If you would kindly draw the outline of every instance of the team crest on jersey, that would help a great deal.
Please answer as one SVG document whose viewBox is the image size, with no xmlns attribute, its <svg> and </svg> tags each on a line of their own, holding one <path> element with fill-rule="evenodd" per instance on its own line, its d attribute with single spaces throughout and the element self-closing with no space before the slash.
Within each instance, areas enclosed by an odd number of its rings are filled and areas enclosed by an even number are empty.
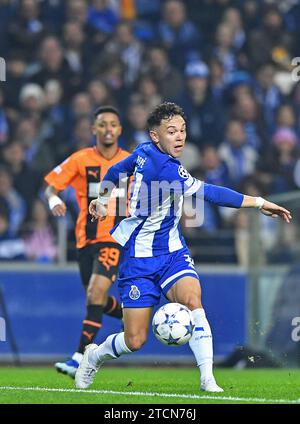
<svg viewBox="0 0 300 424">
<path fill-rule="evenodd" d="M 138 286 L 133 285 L 132 284 L 131 289 L 129 293 L 129 297 L 133 300 L 136 300 L 140 298 L 140 292 L 138 288 L 136 287 Z"/>
<path fill-rule="evenodd" d="M 186 179 L 189 178 L 190 175 L 188 171 L 181 165 L 178 168 L 178 172 L 180 176 L 181 177 Z"/>
</svg>

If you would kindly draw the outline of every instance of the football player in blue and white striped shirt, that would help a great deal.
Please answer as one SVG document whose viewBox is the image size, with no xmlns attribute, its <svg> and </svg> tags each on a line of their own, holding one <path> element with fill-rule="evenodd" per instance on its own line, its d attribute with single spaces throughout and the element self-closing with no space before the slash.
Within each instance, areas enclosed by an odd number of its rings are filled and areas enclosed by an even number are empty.
<svg viewBox="0 0 300 424">
<path fill-rule="evenodd" d="M 262 198 L 251 197 L 226 188 L 207 184 L 192 177 L 182 166 L 178 160 L 183 150 L 186 138 L 186 121 L 182 109 L 173 103 L 162 103 L 152 112 L 148 120 L 149 131 L 152 142 L 140 144 L 128 158 L 111 167 L 101 183 L 99 197 L 91 202 L 89 212 L 96 219 L 105 219 L 108 200 L 115 186 L 120 185 L 120 178 L 134 176 L 129 216 L 122 220 L 111 232 L 113 238 L 123 246 L 123 258 L 120 266 L 118 281 L 122 304 L 125 330 L 120 333 L 111 335 L 99 346 L 92 344 L 87 347 L 82 361 L 75 377 L 77 387 L 86 388 L 90 386 L 98 369 L 106 360 L 113 359 L 140 349 L 146 340 L 153 308 L 158 303 L 162 292 L 170 302 L 177 302 L 186 306 L 191 310 L 195 323 L 195 330 L 189 343 L 199 368 L 201 377 L 200 385 L 203 390 L 210 392 L 220 392 L 224 390 L 218 386 L 213 375 L 213 351 L 211 330 L 201 303 L 201 285 L 188 249 L 181 234 L 179 225 L 184 197 L 193 196 L 200 202 L 205 200 L 218 205 L 236 208 L 257 208 L 266 215 L 283 218 L 288 223 L 292 218 L 289 211 Z"/>
</svg>

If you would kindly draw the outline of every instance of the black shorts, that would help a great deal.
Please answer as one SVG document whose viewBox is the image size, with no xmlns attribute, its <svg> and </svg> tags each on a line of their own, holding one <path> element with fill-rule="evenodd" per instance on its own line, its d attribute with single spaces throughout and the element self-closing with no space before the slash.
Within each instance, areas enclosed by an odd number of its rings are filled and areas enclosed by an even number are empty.
<svg viewBox="0 0 300 424">
<path fill-rule="evenodd" d="M 78 254 L 78 259 L 81 278 L 83 285 L 87 288 L 92 274 L 102 275 L 108 278 L 113 282 L 116 280 L 121 254 L 121 246 L 112 242 L 101 242 L 89 245 L 77 250 Z"/>
</svg>

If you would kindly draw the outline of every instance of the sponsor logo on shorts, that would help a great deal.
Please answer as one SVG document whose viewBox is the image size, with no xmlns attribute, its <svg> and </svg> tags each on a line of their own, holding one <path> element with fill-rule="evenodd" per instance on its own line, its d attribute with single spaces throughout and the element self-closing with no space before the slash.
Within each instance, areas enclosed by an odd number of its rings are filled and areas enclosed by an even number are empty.
<svg viewBox="0 0 300 424">
<path fill-rule="evenodd" d="M 136 300 L 140 298 L 140 292 L 138 288 L 136 287 L 138 286 L 133 285 L 132 284 L 131 289 L 129 293 L 129 297 L 133 300 Z"/>
</svg>

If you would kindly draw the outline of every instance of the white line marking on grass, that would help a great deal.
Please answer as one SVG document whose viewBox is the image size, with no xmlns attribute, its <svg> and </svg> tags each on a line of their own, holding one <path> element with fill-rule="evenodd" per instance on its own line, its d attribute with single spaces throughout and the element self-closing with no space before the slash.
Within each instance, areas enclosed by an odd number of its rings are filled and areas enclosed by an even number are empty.
<svg viewBox="0 0 300 424">
<path fill-rule="evenodd" d="M 295 404 L 300 403 L 300 399 L 296 400 L 278 399 L 250 398 L 246 398 L 226 396 L 218 396 L 206 395 L 182 394 L 164 393 L 154 392 L 130 392 L 124 391 L 102 390 L 94 390 L 72 389 L 51 388 L 41 387 L 22 387 L 4 386 L 0 386 L 0 391 L 10 390 L 13 391 L 30 391 L 47 392 L 70 393 L 100 394 L 122 395 L 129 396 L 143 396 L 156 397 L 189 399 L 210 400 L 239 401 L 263 403 L 293 403 Z"/>
</svg>

